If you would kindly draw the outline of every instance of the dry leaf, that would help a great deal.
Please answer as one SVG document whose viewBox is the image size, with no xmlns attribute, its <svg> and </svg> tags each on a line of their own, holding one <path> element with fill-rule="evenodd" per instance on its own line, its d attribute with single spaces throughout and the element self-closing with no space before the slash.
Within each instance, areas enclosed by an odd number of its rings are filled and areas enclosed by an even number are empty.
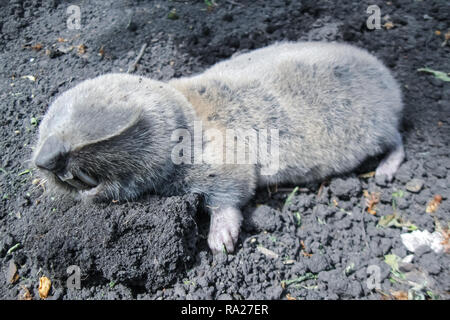
<svg viewBox="0 0 450 320">
<path fill-rule="evenodd" d="M 439 36 L 440 34 L 441 36 L 441 31 L 437 30 L 436 29 L 435 34 Z"/>
<path fill-rule="evenodd" d="M 11 282 L 12 284 L 18 281 L 19 279 L 19 274 L 17 273 L 16 272 L 11 280 Z"/>
<path fill-rule="evenodd" d="M 84 54 L 86 51 L 86 46 L 83 44 L 79 44 L 81 45 L 77 46 L 78 52 L 80 54 Z"/>
<path fill-rule="evenodd" d="M 280 256 L 278 254 L 271 250 L 261 246 L 259 246 L 258 245 L 257 250 L 266 256 L 270 258 L 276 259 Z"/>
<path fill-rule="evenodd" d="M 450 230 L 448 229 L 444 229 L 446 230 L 441 230 L 441 233 L 444 238 L 444 240 L 440 243 L 442 244 L 444 248 L 444 252 L 446 253 L 450 253 Z"/>
<path fill-rule="evenodd" d="M 408 300 L 408 293 L 403 291 L 394 291 L 390 293 L 392 294 L 392 296 L 397 300 Z"/>
<path fill-rule="evenodd" d="M 435 195 L 433 199 L 429 202 L 426 208 L 426 212 L 429 213 L 433 213 L 437 210 L 439 206 L 442 201 L 442 196 L 440 195 Z"/>
<path fill-rule="evenodd" d="M 43 47 L 41 43 L 37 43 L 37 44 L 31 46 L 32 49 L 36 51 L 40 51 L 42 48 Z"/>
<path fill-rule="evenodd" d="M 375 289 L 375 291 L 381 295 L 381 300 L 392 300 L 392 296 L 378 289 Z"/>
<path fill-rule="evenodd" d="M 48 296 L 49 292 L 51 288 L 51 283 L 50 279 L 44 276 L 39 279 L 39 290 L 38 288 L 40 298 L 42 299 L 46 299 Z"/>
<path fill-rule="evenodd" d="M 297 300 L 297 298 L 293 297 L 288 293 L 286 296 L 287 300 Z"/>
<path fill-rule="evenodd" d="M 103 57 L 105 53 L 104 50 L 104 46 L 102 45 L 99 50 L 99 55 Z"/>
<path fill-rule="evenodd" d="M 22 290 L 18 296 L 19 300 L 32 300 L 32 297 L 28 288 L 23 285 L 21 285 Z"/>
<path fill-rule="evenodd" d="M 366 199 L 367 212 L 375 216 L 376 212 L 374 209 L 375 205 L 379 202 L 380 198 L 380 194 L 378 193 L 373 192 L 369 194 L 367 190 L 364 190 L 363 194 Z"/>
<path fill-rule="evenodd" d="M 370 178 L 375 176 L 375 171 L 372 171 L 367 173 L 361 174 L 357 177 L 362 178 Z"/>
<path fill-rule="evenodd" d="M 67 40 L 61 37 L 60 37 L 56 40 L 59 42 L 66 42 Z"/>
<path fill-rule="evenodd" d="M 34 76 L 30 75 L 26 75 L 21 77 L 24 79 L 27 79 L 34 82 L 36 81 L 36 78 Z"/>
<path fill-rule="evenodd" d="M 317 197 L 320 197 L 324 187 L 326 183 L 326 181 L 323 181 L 320 186 L 317 194 Z"/>
<path fill-rule="evenodd" d="M 301 250 L 301 254 L 306 257 L 310 257 L 313 255 L 310 253 L 306 252 L 306 247 L 303 240 L 301 240 L 300 243 L 302 248 Z"/>
<path fill-rule="evenodd" d="M 306 247 L 303 240 L 300 240 L 300 243 L 303 250 L 307 249 L 306 248 Z"/>
<path fill-rule="evenodd" d="M 383 26 L 388 30 L 393 28 L 394 27 L 394 23 L 391 21 L 387 21 Z"/>
</svg>

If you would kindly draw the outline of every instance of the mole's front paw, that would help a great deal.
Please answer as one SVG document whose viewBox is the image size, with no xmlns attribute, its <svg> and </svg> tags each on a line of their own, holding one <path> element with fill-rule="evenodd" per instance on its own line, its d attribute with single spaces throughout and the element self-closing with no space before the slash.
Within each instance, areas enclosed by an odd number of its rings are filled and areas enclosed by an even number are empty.
<svg viewBox="0 0 450 320">
<path fill-rule="evenodd" d="M 398 140 L 397 144 L 385 157 L 380 163 L 376 170 L 375 176 L 379 179 L 385 178 L 388 182 L 392 181 L 396 172 L 404 160 L 405 156 L 404 150 L 400 134 L 398 134 L 397 140 Z"/>
<path fill-rule="evenodd" d="M 234 252 L 234 247 L 238 239 L 242 216 L 239 209 L 229 207 L 224 209 L 212 210 L 210 228 L 208 238 L 208 244 L 213 253 L 215 254 L 225 251 L 229 253 Z"/>
</svg>

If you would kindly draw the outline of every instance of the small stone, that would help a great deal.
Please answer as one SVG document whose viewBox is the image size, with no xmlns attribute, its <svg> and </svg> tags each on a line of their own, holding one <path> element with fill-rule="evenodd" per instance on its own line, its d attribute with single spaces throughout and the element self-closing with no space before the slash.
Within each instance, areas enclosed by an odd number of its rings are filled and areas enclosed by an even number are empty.
<svg viewBox="0 0 450 320">
<path fill-rule="evenodd" d="M 180 297 L 184 297 L 186 294 L 186 292 L 182 285 L 178 284 L 174 286 L 174 294 L 180 296 Z"/>
<path fill-rule="evenodd" d="M 422 255 L 422 256 L 419 261 L 419 265 L 430 274 L 432 275 L 436 275 L 440 273 L 442 269 L 437 259 L 436 258 L 436 254 L 432 252 Z"/>
<path fill-rule="evenodd" d="M 273 251 L 264 247 L 258 245 L 257 250 L 260 252 L 266 256 L 266 257 L 274 259 L 278 259 L 279 255 Z"/>
<path fill-rule="evenodd" d="M 283 290 L 283 288 L 279 285 L 274 285 L 274 286 L 267 288 L 266 291 L 267 299 L 272 300 L 279 300 L 281 297 Z"/>
<path fill-rule="evenodd" d="M 332 181 L 330 185 L 330 188 L 333 194 L 334 194 L 338 197 L 343 198 L 349 198 L 353 196 L 357 196 L 361 191 L 361 184 L 358 178 L 351 178 L 345 179 L 337 178 Z"/>
<path fill-rule="evenodd" d="M 417 247 L 414 252 L 416 257 L 419 258 L 423 255 L 432 251 L 432 250 L 428 245 L 424 244 Z"/>
<path fill-rule="evenodd" d="M 439 253 L 444 250 L 442 243 L 444 240 L 442 236 L 439 232 L 435 231 L 436 232 L 431 233 L 427 230 L 422 231 L 416 230 L 410 233 L 405 233 L 400 235 L 403 243 L 406 248 L 411 252 L 415 252 L 419 248 L 425 245 L 432 249 L 434 252 Z"/>
<path fill-rule="evenodd" d="M 19 276 L 17 272 L 17 267 L 14 261 L 15 260 L 10 260 L 9 266 L 6 275 L 6 279 L 7 283 L 11 283 L 12 284 L 16 282 L 19 278 Z"/>
<path fill-rule="evenodd" d="M 351 281 L 349 285 L 347 295 L 348 293 L 349 297 L 353 297 L 357 298 L 363 295 L 363 291 L 362 287 L 360 283 L 356 281 Z"/>
<path fill-rule="evenodd" d="M 388 182 L 386 179 L 386 176 L 382 175 L 376 175 L 375 177 L 375 181 L 376 185 L 381 186 L 379 187 L 383 187 L 387 186 Z"/>
<path fill-rule="evenodd" d="M 410 163 L 406 162 L 398 169 L 398 170 L 395 175 L 395 179 L 401 182 L 401 183 L 405 183 L 412 179 L 412 172 L 414 172 L 413 167 Z"/>
<path fill-rule="evenodd" d="M 220 295 L 217 298 L 217 300 L 233 300 L 232 296 L 230 294 L 224 293 Z"/>
<path fill-rule="evenodd" d="M 321 254 L 313 254 L 311 258 L 306 261 L 307 266 L 310 271 L 315 274 L 326 270 L 329 268 L 329 263 L 325 256 Z"/>
<path fill-rule="evenodd" d="M 422 190 L 424 183 L 424 181 L 420 179 L 413 179 L 406 183 L 406 189 L 411 192 L 413 193 L 417 193 L 421 191 L 419 190 Z"/>
<path fill-rule="evenodd" d="M 342 296 L 346 294 L 347 294 L 349 283 L 348 279 L 340 275 L 337 275 L 333 280 L 333 281 L 328 282 L 328 289 L 332 292 L 336 294 L 341 297 Z"/>
<path fill-rule="evenodd" d="M 402 259 L 402 263 L 412 263 L 413 259 L 414 261 L 414 256 L 415 255 L 411 254 L 409 255 L 408 255 Z M 417 250 L 416 251 L 417 253 Z"/>
<path fill-rule="evenodd" d="M 405 263 L 401 262 L 400 264 L 399 262 L 399 267 L 398 267 L 400 272 L 404 272 L 402 273 L 413 271 L 415 269 L 415 265 L 411 263 Z"/>
<path fill-rule="evenodd" d="M 260 205 L 252 212 L 245 219 L 243 228 L 247 231 L 257 231 L 259 232 L 264 231 L 271 232 L 276 231 L 278 225 L 282 224 L 279 212 L 270 207 L 266 205 Z"/>
</svg>

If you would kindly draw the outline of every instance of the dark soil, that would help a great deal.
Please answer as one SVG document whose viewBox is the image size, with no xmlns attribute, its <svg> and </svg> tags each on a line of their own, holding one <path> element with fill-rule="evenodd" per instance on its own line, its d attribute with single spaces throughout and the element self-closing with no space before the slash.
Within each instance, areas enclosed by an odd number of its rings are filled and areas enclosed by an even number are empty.
<svg viewBox="0 0 450 320">
<path fill-rule="evenodd" d="M 54 299 L 283 299 L 376 299 L 398 297 L 398 291 L 409 292 L 411 297 L 448 299 L 450 288 L 449 253 L 436 253 L 427 247 L 418 248 L 410 262 L 401 263 L 397 271 L 384 262 L 386 255 L 394 254 L 402 259 L 411 254 L 403 245 L 400 235 L 409 231 L 403 227 L 377 227 L 380 218 L 395 212 L 420 230 L 432 231 L 448 228 L 450 208 L 450 147 L 450 84 L 417 70 L 423 67 L 450 72 L 450 47 L 443 37 L 449 30 L 449 1 L 363 1 L 217 0 L 217 5 L 209 8 L 204 1 L 81 1 L 81 30 L 69 30 L 66 26 L 68 1 L 0 1 L 0 95 L 1 101 L 0 260 L 1 276 L 0 299 L 18 299 L 26 286 L 35 300 L 40 276 L 47 275 L 53 282 L 50 297 Z M 126 72 L 144 43 L 149 44 L 134 73 L 162 80 L 197 73 L 237 52 L 255 49 L 281 40 L 320 40 L 348 42 L 367 49 L 392 69 L 404 92 L 405 110 L 403 133 L 407 158 L 391 183 L 358 176 L 375 169 L 377 158 L 365 164 L 353 174 L 302 187 L 287 201 L 291 189 L 260 190 L 255 198 L 244 210 L 246 219 L 235 255 L 212 256 L 206 245 L 208 218 L 201 210 L 200 200 L 192 197 L 164 199 L 150 196 L 133 203 L 89 205 L 44 196 L 29 163 L 38 124 L 54 97 L 85 79 L 109 72 Z M 391 22 L 378 30 L 366 29 L 367 7 L 374 4 L 381 8 L 382 23 Z M 81 267 L 81 290 L 66 288 L 67 269 L 71 264 Z M 365 192 L 379 192 L 380 200 L 373 216 L 365 210 Z M 442 195 L 442 200 L 435 213 L 426 213 L 427 204 L 436 195 Z M 377 289 L 367 285 L 374 267 L 381 287 Z M 13 263 L 20 277 L 11 283 L 9 268 Z"/>
</svg>

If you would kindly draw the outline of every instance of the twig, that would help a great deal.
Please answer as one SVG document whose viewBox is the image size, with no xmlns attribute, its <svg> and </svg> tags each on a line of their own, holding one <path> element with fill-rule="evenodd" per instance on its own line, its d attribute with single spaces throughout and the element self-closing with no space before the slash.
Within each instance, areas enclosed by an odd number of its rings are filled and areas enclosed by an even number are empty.
<svg viewBox="0 0 450 320">
<path fill-rule="evenodd" d="M 127 73 L 133 73 L 135 71 L 136 67 L 136 66 L 142 57 L 147 46 L 147 43 L 144 43 L 142 46 L 138 55 L 134 62 L 130 65 L 127 71 Z"/>
<path fill-rule="evenodd" d="M 278 192 L 291 192 L 296 188 L 279 188 L 275 191 Z M 302 188 L 298 187 L 297 190 L 297 192 L 308 192 L 311 191 L 307 188 Z"/>
<path fill-rule="evenodd" d="M 361 220 L 362 228 L 362 232 L 365 244 L 366 244 L 366 247 L 370 249 L 370 247 L 367 240 L 367 235 L 365 229 L 365 224 L 364 220 L 365 212 L 365 207 L 363 204 L 362 209 L 362 215 Z"/>
<path fill-rule="evenodd" d="M 317 198 L 318 200 L 321 195 L 324 187 L 327 182 L 328 181 L 323 181 L 320 186 L 318 192 L 316 196 L 316 200 Z"/>
</svg>

